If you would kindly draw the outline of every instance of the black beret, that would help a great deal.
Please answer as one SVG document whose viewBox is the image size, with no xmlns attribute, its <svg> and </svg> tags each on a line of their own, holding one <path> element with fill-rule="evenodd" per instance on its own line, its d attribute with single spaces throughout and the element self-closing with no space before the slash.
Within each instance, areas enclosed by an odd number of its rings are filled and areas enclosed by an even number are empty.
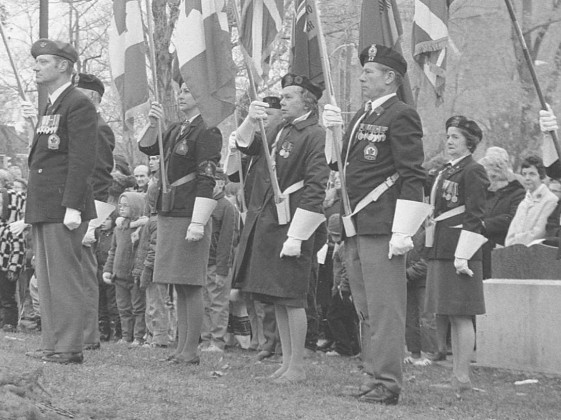
<svg viewBox="0 0 561 420">
<path fill-rule="evenodd" d="M 281 101 L 279 97 L 273 96 L 268 96 L 262 99 L 263 102 L 268 103 L 270 108 L 281 109 L 280 101 Z"/>
<path fill-rule="evenodd" d="M 466 116 L 461 116 L 453 116 L 449 118 L 446 122 L 446 130 L 450 127 L 456 127 L 464 130 L 468 133 L 475 137 L 480 141 L 482 139 L 483 135 L 482 131 L 476 122 L 465 117 Z"/>
<path fill-rule="evenodd" d="M 95 76 L 91 74 L 80 73 L 73 76 L 73 81 L 74 85 L 80 88 L 91 90 L 98 92 L 102 96 L 103 96 L 105 89 L 103 84 L 100 79 Z"/>
<path fill-rule="evenodd" d="M 55 41 L 43 38 L 35 42 L 32 46 L 31 51 L 31 55 L 35 58 L 41 55 L 53 55 L 61 57 L 68 60 L 72 63 L 75 63 L 78 59 L 78 54 L 74 47 L 67 43 L 60 41 L 55 40 Z"/>
<path fill-rule="evenodd" d="M 307 90 L 315 96 L 318 101 L 321 98 L 323 89 L 319 86 L 311 82 L 306 76 L 302 76 L 294 74 L 288 73 L 282 78 L 281 83 L 282 88 L 289 86 L 299 86 Z"/>
<path fill-rule="evenodd" d="M 396 71 L 401 75 L 404 76 L 407 71 L 407 63 L 401 54 L 393 49 L 379 44 L 372 44 L 364 49 L 359 56 L 360 62 L 362 66 L 369 62 L 375 62 L 389 67 Z"/>
</svg>

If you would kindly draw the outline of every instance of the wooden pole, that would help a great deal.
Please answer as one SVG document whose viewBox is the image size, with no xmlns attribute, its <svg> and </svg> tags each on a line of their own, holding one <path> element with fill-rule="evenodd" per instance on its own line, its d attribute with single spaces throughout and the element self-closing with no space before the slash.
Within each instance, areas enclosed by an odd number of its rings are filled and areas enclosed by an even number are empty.
<svg viewBox="0 0 561 420">
<path fill-rule="evenodd" d="M 152 12 L 150 2 L 150 0 L 146 0 L 148 36 L 150 52 L 149 57 L 151 66 L 154 89 L 154 94 L 157 102 L 160 102 L 159 88 L 158 85 L 156 64 L 155 45 L 153 35 L 153 29 Z M 158 121 L 158 129 L 157 138 L 160 157 L 159 162 L 160 166 L 162 189 L 162 193 L 167 193 L 169 190 L 167 174 L 164 157 L 163 137 L 162 128 L 162 122 Z M 139 0 L 139 8 L 140 6 L 140 0 Z"/>
<path fill-rule="evenodd" d="M 505 0 L 506 5 L 514 28 L 521 45 L 526 63 L 530 72 L 531 77 L 539 99 L 542 109 L 548 110 L 546 101 L 541 89 L 533 63 L 532 57 L 531 57 L 520 26 L 517 19 L 511 0 Z M 560 160 L 561 160 L 561 149 L 556 131 L 550 131 L 549 134 L 552 138 L 555 149 Z"/>
</svg>

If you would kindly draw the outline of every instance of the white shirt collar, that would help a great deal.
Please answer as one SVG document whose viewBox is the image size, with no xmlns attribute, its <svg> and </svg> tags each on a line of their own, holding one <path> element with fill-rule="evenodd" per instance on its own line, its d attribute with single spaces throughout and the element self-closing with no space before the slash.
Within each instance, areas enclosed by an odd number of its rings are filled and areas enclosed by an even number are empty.
<svg viewBox="0 0 561 420">
<path fill-rule="evenodd" d="M 471 154 L 469 154 L 469 153 L 459 158 L 453 160 L 448 163 L 452 166 L 453 166 L 457 164 L 462 160 Z"/>
<path fill-rule="evenodd" d="M 292 124 L 294 124 L 298 122 L 303 121 L 307 119 L 311 113 L 311 111 L 310 111 L 305 114 L 301 116 L 294 119 L 291 123 Z"/>
<path fill-rule="evenodd" d="M 55 102 L 62 93 L 67 87 L 71 85 L 71 82 L 69 81 L 65 83 L 57 89 L 51 94 L 49 95 L 49 99 L 51 104 L 54 104 Z"/>
<path fill-rule="evenodd" d="M 371 110 L 373 110 L 382 105 L 389 99 L 394 96 L 396 96 L 395 92 L 378 98 L 372 101 L 368 101 L 366 106 L 368 106 L 368 104 L 371 104 Z"/>
</svg>

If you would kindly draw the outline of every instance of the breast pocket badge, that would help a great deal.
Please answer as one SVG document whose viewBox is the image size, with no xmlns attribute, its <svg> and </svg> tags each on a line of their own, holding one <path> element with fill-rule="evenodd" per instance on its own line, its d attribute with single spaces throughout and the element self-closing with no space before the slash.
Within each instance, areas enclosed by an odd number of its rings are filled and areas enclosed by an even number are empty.
<svg viewBox="0 0 561 420">
<path fill-rule="evenodd" d="M 370 161 L 375 161 L 378 155 L 378 151 L 377 147 L 372 144 L 368 144 L 364 149 L 363 151 L 364 159 Z"/>
<path fill-rule="evenodd" d="M 281 149 L 279 152 L 279 154 L 282 158 L 287 159 L 290 155 L 293 149 L 294 149 L 294 145 L 292 143 L 288 142 L 284 142 L 282 145 Z"/>
<path fill-rule="evenodd" d="M 61 143 L 60 137 L 56 134 L 51 134 L 48 138 L 48 149 L 51 150 L 59 150 L 60 146 L 60 141 Z"/>
<path fill-rule="evenodd" d="M 188 153 L 189 148 L 186 140 L 182 140 L 177 146 L 175 150 L 175 153 L 179 155 L 184 156 Z"/>
</svg>

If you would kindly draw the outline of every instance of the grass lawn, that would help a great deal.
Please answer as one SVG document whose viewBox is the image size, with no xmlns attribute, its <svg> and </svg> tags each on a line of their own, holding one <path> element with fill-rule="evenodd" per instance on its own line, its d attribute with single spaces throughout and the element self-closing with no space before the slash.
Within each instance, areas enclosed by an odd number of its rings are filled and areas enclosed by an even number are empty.
<svg viewBox="0 0 561 420">
<path fill-rule="evenodd" d="M 405 366 L 405 382 L 399 406 L 389 407 L 357 402 L 350 394 L 356 391 L 356 387 L 362 380 L 356 368 L 356 361 L 344 358 L 329 358 L 322 355 L 309 360 L 308 378 L 305 382 L 294 385 L 276 385 L 261 379 L 274 371 L 278 365 L 271 363 L 255 363 L 255 353 L 235 349 L 226 353 L 222 359 L 217 355 L 202 354 L 200 366 L 188 367 L 160 362 L 169 352 L 161 349 L 130 349 L 122 345 L 102 343 L 102 350 L 86 352 L 84 364 L 64 366 L 44 363 L 24 356 L 25 352 L 39 347 L 40 339 L 38 335 L 0 333 L 0 371 L 16 374 L 30 372 L 43 365 L 43 376 L 40 382 L 50 395 L 49 399 L 52 405 L 75 413 L 75 419 L 155 419 L 159 420 L 204 419 L 470 419 L 561 419 L 561 377 L 508 371 L 474 366 L 472 379 L 475 387 L 480 389 L 457 398 L 453 392 L 430 388 L 430 384 L 442 382 L 451 377 L 451 364 L 447 362 L 426 367 Z M 514 381 L 528 379 L 538 379 L 538 384 L 515 386 Z"/>
</svg>

